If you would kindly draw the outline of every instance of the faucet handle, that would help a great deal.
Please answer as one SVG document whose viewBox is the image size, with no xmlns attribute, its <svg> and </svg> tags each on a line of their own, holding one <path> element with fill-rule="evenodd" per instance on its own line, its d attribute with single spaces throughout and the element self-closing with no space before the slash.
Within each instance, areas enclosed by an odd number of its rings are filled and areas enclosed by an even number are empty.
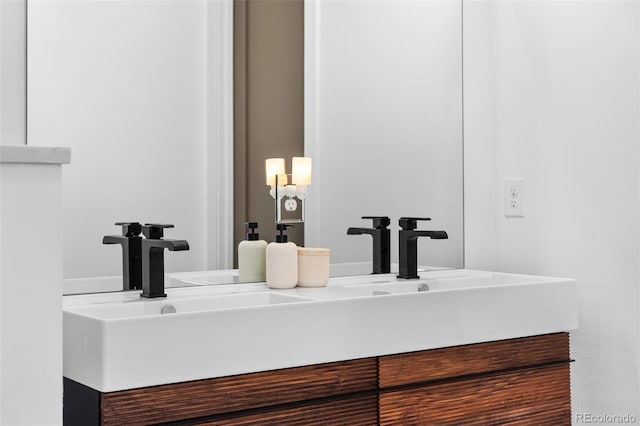
<svg viewBox="0 0 640 426">
<path fill-rule="evenodd" d="M 174 224 L 153 224 L 147 223 L 142 227 L 142 231 L 145 237 L 149 239 L 161 239 L 164 234 L 163 230 L 166 228 L 174 228 Z"/>
<path fill-rule="evenodd" d="M 377 229 L 384 229 L 388 226 L 390 225 L 390 218 L 387 216 L 362 216 L 362 219 L 369 219 L 373 220 L 373 227 Z"/>
<path fill-rule="evenodd" d="M 122 226 L 122 235 L 128 237 L 134 237 L 139 236 L 142 231 L 142 225 L 138 222 L 116 222 L 115 225 L 118 226 Z"/>
<path fill-rule="evenodd" d="M 403 230 L 415 230 L 417 227 L 417 221 L 428 221 L 432 220 L 430 218 L 408 217 L 401 217 L 399 220 L 399 225 L 402 229 Z"/>
</svg>

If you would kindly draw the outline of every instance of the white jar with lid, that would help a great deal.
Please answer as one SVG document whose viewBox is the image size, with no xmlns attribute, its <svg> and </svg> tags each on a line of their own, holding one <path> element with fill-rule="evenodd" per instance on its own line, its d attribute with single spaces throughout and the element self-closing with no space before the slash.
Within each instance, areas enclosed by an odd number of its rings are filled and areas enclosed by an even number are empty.
<svg viewBox="0 0 640 426">
<path fill-rule="evenodd" d="M 330 267 L 330 249 L 324 248 L 314 248 L 298 247 L 298 286 L 303 287 L 322 287 L 327 285 L 329 277 Z"/>
</svg>

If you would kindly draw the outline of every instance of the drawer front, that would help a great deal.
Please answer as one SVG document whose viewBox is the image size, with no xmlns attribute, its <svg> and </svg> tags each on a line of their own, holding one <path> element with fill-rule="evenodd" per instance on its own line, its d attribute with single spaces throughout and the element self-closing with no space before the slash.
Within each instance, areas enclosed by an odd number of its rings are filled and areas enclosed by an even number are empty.
<svg viewBox="0 0 640 426">
<path fill-rule="evenodd" d="M 101 417 L 103 425 L 141 425 L 189 419 L 276 405 L 363 391 L 375 390 L 377 386 L 377 363 L 375 358 L 365 359 L 294 368 L 205 380 L 101 394 Z"/>
<path fill-rule="evenodd" d="M 258 413 L 239 416 L 231 418 L 210 421 L 205 423 L 198 423 L 199 425 L 214 426 L 284 425 L 291 426 L 324 426 L 328 425 L 335 426 L 343 425 L 376 426 L 378 413 L 377 400 L 377 395 L 365 396 L 335 401 L 318 403 L 288 408 L 276 409 Z"/>
<path fill-rule="evenodd" d="M 384 388 L 484 373 L 569 360 L 569 337 L 567 333 L 553 334 L 469 345 L 380 357 L 379 362 L 379 382 L 380 388 Z"/>
<path fill-rule="evenodd" d="M 451 381 L 402 390 L 380 392 L 380 425 L 493 425 L 512 424 L 571 425 L 570 386 L 570 364 L 565 364 L 500 373 L 470 379 Z"/>
</svg>

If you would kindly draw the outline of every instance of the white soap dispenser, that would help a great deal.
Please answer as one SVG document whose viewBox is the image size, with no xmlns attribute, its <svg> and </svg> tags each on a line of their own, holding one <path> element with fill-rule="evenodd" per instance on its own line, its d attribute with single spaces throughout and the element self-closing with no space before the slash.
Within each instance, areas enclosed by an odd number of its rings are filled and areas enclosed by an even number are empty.
<svg viewBox="0 0 640 426">
<path fill-rule="evenodd" d="M 284 233 L 289 225 L 285 224 L 277 224 L 277 229 L 280 233 L 276 237 L 276 241 L 268 244 L 266 251 L 266 283 L 270 288 L 281 289 L 292 288 L 297 285 L 298 277 L 298 252 L 296 244 L 292 242 L 288 242 L 288 236 Z"/>
<path fill-rule="evenodd" d="M 266 252 L 267 242 L 259 239 L 259 234 L 255 231 L 258 226 L 258 222 L 247 222 L 246 225 L 248 230 L 247 239 L 240 242 L 238 246 L 238 259 L 239 281 L 244 283 L 249 282 L 261 282 L 265 281 L 266 275 Z"/>
</svg>

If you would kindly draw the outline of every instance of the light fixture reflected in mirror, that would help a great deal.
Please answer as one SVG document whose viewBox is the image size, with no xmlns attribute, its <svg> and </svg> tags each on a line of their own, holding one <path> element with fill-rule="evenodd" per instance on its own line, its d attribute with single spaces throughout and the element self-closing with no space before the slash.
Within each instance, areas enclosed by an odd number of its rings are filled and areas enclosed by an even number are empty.
<svg viewBox="0 0 640 426">
<path fill-rule="evenodd" d="M 266 180 L 266 184 L 271 187 L 270 194 L 275 199 L 275 189 L 277 177 L 279 175 L 283 175 L 286 173 L 285 162 L 284 158 L 270 158 L 265 161 Z M 284 182 L 281 179 L 280 183 Z M 286 184 L 286 181 L 283 183 Z"/>
<path fill-rule="evenodd" d="M 276 223 L 295 223 L 304 221 L 304 200 L 307 194 L 307 188 L 311 183 L 312 159 L 308 157 L 292 157 L 292 175 L 286 174 L 285 160 L 281 158 L 270 158 L 265 161 L 266 182 L 271 188 L 269 193 L 276 203 Z M 300 208 L 298 204 L 303 204 Z"/>
<path fill-rule="evenodd" d="M 312 160 L 310 157 L 292 157 L 292 182 L 296 187 L 296 194 L 298 198 L 303 199 L 306 197 L 307 187 L 311 182 Z"/>
</svg>

